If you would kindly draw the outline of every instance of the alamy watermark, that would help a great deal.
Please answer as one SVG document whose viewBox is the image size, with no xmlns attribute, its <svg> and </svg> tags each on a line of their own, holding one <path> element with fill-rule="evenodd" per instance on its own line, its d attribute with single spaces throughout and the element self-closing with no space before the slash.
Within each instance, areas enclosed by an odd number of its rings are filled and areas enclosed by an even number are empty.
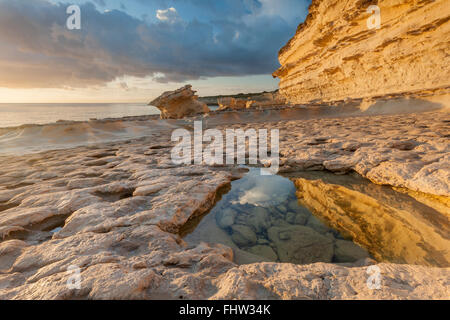
<svg viewBox="0 0 450 320">
<path fill-rule="evenodd" d="M 367 268 L 366 272 L 369 276 L 366 282 L 367 286 L 370 290 L 380 290 L 381 288 L 381 270 L 378 266 L 374 265 L 372 265 Z"/>
<path fill-rule="evenodd" d="M 67 273 L 69 276 L 66 283 L 68 289 L 73 290 L 80 290 L 81 288 L 81 270 L 78 266 L 74 265 L 70 265 L 67 269 Z"/>
<path fill-rule="evenodd" d="M 367 26 L 369 30 L 376 29 L 380 29 L 381 27 L 381 10 L 379 6 L 375 5 L 371 5 L 367 8 L 366 12 L 372 15 L 367 19 Z"/>
<path fill-rule="evenodd" d="M 66 12 L 69 16 L 66 21 L 66 26 L 68 30 L 81 30 L 81 8 L 77 5 L 71 5 L 67 7 Z M 376 29 L 381 29 L 381 10 L 379 6 L 375 5 L 370 5 L 366 10 L 367 14 L 368 13 L 372 15 L 367 19 L 366 23 L 369 30 Z"/>
<path fill-rule="evenodd" d="M 225 136 L 219 129 L 210 129 L 203 131 L 203 123 L 200 121 L 195 121 L 193 135 L 189 130 L 183 129 L 176 129 L 172 134 L 171 141 L 178 142 L 172 150 L 171 155 L 172 162 L 177 165 L 186 165 L 193 164 L 200 165 L 204 164 L 209 165 L 234 165 L 232 164 L 245 165 L 248 158 L 248 164 L 252 165 L 263 164 L 266 168 L 260 172 L 264 175 L 273 175 L 278 173 L 279 167 L 279 129 L 274 129 L 270 130 L 270 152 L 268 152 L 268 129 L 259 129 L 258 132 L 254 129 L 225 129 Z"/>
<path fill-rule="evenodd" d="M 69 5 L 71 6 L 67 7 L 66 12 L 69 16 L 66 21 L 66 26 L 68 30 L 80 30 L 81 28 L 81 10 L 79 6 L 77 5 Z"/>
</svg>

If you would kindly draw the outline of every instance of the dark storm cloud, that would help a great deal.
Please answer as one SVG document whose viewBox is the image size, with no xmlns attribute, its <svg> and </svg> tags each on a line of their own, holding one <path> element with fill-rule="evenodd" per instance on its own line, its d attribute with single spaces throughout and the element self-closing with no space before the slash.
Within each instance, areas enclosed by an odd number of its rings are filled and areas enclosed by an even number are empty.
<svg viewBox="0 0 450 320">
<path fill-rule="evenodd" d="M 80 6 L 82 15 L 81 30 L 66 30 L 67 4 L 52 4 L 43 0 L 15 1 L 0 0 L 0 87 L 21 88 L 42 87 L 81 87 L 104 84 L 121 76 L 134 76 L 138 77 L 153 76 L 160 82 L 178 82 L 205 77 L 250 75 L 271 73 L 278 67 L 277 52 L 293 33 L 293 29 L 281 16 L 252 14 L 261 9 L 261 3 L 256 0 L 226 0 L 222 1 L 178 0 L 201 8 L 212 18 L 206 23 L 199 19 L 183 20 L 178 12 L 162 10 L 159 15 L 161 20 L 155 19 L 151 22 L 141 20 L 122 11 L 99 12 L 91 2 Z M 154 0 L 160 3 L 160 8 L 170 8 L 174 1 Z M 96 0 L 96 4 L 104 5 L 104 0 Z M 223 9 L 228 15 L 218 14 Z"/>
</svg>

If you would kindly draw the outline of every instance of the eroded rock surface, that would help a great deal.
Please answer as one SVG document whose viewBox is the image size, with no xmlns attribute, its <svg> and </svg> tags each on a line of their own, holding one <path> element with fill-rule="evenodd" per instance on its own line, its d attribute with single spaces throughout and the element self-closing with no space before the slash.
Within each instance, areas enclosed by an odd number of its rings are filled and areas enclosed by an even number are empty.
<svg viewBox="0 0 450 320">
<path fill-rule="evenodd" d="M 364 298 L 448 298 L 450 270 L 406 265 L 381 264 L 383 279 L 381 290 L 368 290 L 366 267 L 325 264 L 299 265 L 267 263 L 247 255 L 247 261 L 256 263 L 252 265 L 236 266 L 233 255 L 243 254 L 230 246 L 212 244 L 187 245 L 177 233 L 192 218 L 204 213 L 211 208 L 219 191 L 243 173 L 230 167 L 175 166 L 170 159 L 171 144 L 170 137 L 171 131 L 167 128 L 148 138 L 23 156 L 2 156 L 0 174 L 0 299 L 132 299 L 283 298 L 359 299 Z M 284 171 L 301 169 L 320 170 L 325 168 L 339 172 L 354 170 L 379 182 L 409 188 L 417 199 L 445 207 L 444 203 L 425 194 L 435 194 L 439 200 L 448 197 L 448 125 L 450 121 L 448 114 L 440 112 L 398 116 L 345 118 L 246 124 L 255 128 L 280 128 L 282 167 Z M 263 243 L 255 243 L 252 229 L 244 231 L 251 251 L 274 258 L 274 252 Z M 79 266 L 81 274 L 81 290 L 68 289 L 67 281 L 71 275 L 67 271 L 70 266 Z M 290 206 L 269 202 L 286 215 L 293 211 Z M 250 215 L 256 227 L 265 227 L 264 219 Z M 391 171 L 387 177 L 376 169 L 383 164 Z M 299 222 L 298 228 L 307 223 L 295 214 L 288 219 Z M 234 222 L 232 212 L 223 223 Z M 281 242 L 290 235 L 277 233 Z M 339 248 L 345 257 L 345 246 Z"/>
<path fill-rule="evenodd" d="M 259 263 L 231 269 L 216 281 L 219 291 L 211 298 L 216 299 L 341 299 L 396 299 L 400 298 L 417 299 L 447 299 L 450 292 L 449 269 L 426 268 L 418 266 L 379 264 L 381 275 L 381 286 L 379 290 L 369 290 L 367 284 L 367 267 L 351 268 L 340 266 L 320 263 L 303 266 L 288 264 Z"/>
<path fill-rule="evenodd" d="M 187 85 L 181 88 L 174 91 L 169 91 L 164 93 L 159 97 L 149 103 L 158 108 L 161 112 L 161 119 L 180 119 L 189 116 L 193 116 L 199 114 L 204 114 L 209 113 L 209 109 L 205 103 L 198 101 L 198 96 L 195 95 L 195 91 L 193 91 L 191 85 Z"/>
</svg>

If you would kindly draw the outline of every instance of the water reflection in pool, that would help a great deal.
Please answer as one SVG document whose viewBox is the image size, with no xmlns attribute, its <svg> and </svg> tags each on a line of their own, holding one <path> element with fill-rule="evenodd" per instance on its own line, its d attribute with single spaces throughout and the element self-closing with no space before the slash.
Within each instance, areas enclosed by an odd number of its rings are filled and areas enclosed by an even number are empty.
<svg viewBox="0 0 450 320">
<path fill-rule="evenodd" d="M 221 243 L 233 248 L 236 263 L 243 264 L 264 261 L 288 262 L 302 264 L 317 262 L 331 262 L 336 263 L 353 262 L 369 257 L 378 261 L 446 267 L 450 267 L 450 199 L 434 197 L 405 190 L 395 190 L 390 187 L 375 185 L 355 174 L 341 176 L 323 172 L 299 172 L 285 177 L 279 176 L 261 176 L 259 169 L 253 167 L 245 177 L 232 183 L 231 190 L 223 196 L 211 212 L 198 221 L 191 223 L 189 231 L 182 234 L 187 242 L 194 244 L 201 242 Z"/>
<path fill-rule="evenodd" d="M 221 243 L 229 246 L 234 249 L 235 261 L 240 264 L 262 261 L 287 262 L 302 264 L 317 262 L 353 262 L 369 256 L 368 252 L 351 241 L 344 239 L 339 232 L 328 227 L 318 219 L 305 207 L 300 205 L 296 197 L 296 189 L 294 183 L 289 179 L 279 176 L 260 176 L 260 169 L 252 168 L 245 177 L 232 183 L 231 191 L 224 195 L 221 200 L 208 215 L 203 218 L 194 231 L 186 236 L 185 240 L 190 243 L 209 242 Z"/>
</svg>

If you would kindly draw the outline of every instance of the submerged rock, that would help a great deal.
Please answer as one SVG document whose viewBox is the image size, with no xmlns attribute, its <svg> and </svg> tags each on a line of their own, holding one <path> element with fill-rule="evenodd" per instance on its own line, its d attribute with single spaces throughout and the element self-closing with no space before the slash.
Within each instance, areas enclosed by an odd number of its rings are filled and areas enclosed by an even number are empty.
<svg viewBox="0 0 450 320">
<path fill-rule="evenodd" d="M 257 233 L 261 233 L 267 230 L 270 226 L 270 215 L 268 211 L 264 208 L 260 207 L 255 207 L 250 210 L 249 216 L 247 218 L 247 222 L 252 229 Z"/>
<path fill-rule="evenodd" d="M 191 85 L 187 85 L 181 88 L 174 91 L 169 91 L 164 93 L 159 97 L 151 102 L 149 103 L 158 108 L 161 112 L 161 119 L 180 119 L 189 116 L 193 116 L 199 114 L 204 114 L 209 113 L 209 109 L 205 103 L 198 101 L 198 96 L 195 95 L 195 91 L 193 91 Z"/>
<path fill-rule="evenodd" d="M 329 229 L 325 224 L 315 217 L 316 216 L 311 215 L 308 220 L 307 224 L 305 225 L 313 229 L 321 234 L 325 234 L 330 231 L 330 227 Z"/>
<path fill-rule="evenodd" d="M 250 246 L 256 244 L 257 240 L 257 237 L 255 233 L 250 227 L 242 225 L 233 225 L 232 228 L 233 233 L 232 235 L 232 239 L 236 244 L 237 246 L 241 247 L 245 247 Z"/>
<path fill-rule="evenodd" d="M 286 222 L 288 222 L 290 224 L 300 225 L 304 225 L 307 223 L 308 219 L 309 218 L 305 215 L 301 213 L 289 212 L 286 216 Z"/>
<path fill-rule="evenodd" d="M 335 247 L 335 258 L 336 262 L 343 263 L 348 262 L 352 262 L 366 258 L 370 257 L 369 256 L 368 252 L 351 241 L 341 240 L 336 240 Z"/>
<path fill-rule="evenodd" d="M 236 211 L 230 208 L 226 208 L 225 210 L 218 212 L 216 216 L 217 224 L 223 229 L 225 229 L 232 226 L 235 222 L 235 220 L 237 213 Z"/>
<path fill-rule="evenodd" d="M 288 227 L 273 227 L 268 230 L 268 235 L 270 239 L 274 244 L 277 250 L 280 261 L 301 264 L 307 264 L 317 262 L 331 262 L 334 253 L 333 246 L 333 241 L 311 229 L 303 226 L 290 226 Z"/>
<path fill-rule="evenodd" d="M 277 261 L 278 257 L 274 250 L 269 246 L 267 245 L 258 245 L 248 249 L 248 251 L 252 253 L 253 254 L 266 258 L 270 261 L 274 261 L 273 262 Z"/>
</svg>

